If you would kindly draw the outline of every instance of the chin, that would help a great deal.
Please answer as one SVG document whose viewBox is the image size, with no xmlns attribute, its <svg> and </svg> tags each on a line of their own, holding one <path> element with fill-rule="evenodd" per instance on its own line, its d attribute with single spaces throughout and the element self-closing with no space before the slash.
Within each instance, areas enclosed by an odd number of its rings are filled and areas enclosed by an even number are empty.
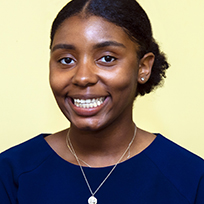
<svg viewBox="0 0 204 204">
<path fill-rule="evenodd" d="M 91 120 L 87 121 L 85 120 L 87 119 L 83 119 L 79 121 L 78 119 L 75 123 L 75 121 L 70 121 L 71 125 L 72 126 L 73 126 L 78 129 L 84 131 L 96 131 L 104 127 L 104 125 L 100 124 L 102 123 L 97 120 L 89 121 Z"/>
</svg>

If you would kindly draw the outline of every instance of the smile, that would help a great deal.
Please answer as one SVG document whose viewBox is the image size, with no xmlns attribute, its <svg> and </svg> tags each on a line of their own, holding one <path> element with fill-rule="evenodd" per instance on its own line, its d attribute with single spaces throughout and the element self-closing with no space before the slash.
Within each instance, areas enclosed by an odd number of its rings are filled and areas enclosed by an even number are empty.
<svg viewBox="0 0 204 204">
<path fill-rule="evenodd" d="M 88 108 L 86 109 L 90 108 L 94 108 L 99 106 L 102 105 L 105 99 L 105 97 L 99 97 L 101 98 L 86 99 L 74 99 L 74 105 L 81 108 Z"/>
</svg>

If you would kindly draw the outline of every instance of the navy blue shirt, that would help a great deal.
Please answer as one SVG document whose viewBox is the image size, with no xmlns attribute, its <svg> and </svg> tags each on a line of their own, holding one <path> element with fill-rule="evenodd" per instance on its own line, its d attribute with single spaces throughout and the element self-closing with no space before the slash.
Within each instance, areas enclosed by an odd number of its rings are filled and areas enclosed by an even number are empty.
<svg viewBox="0 0 204 204">
<path fill-rule="evenodd" d="M 107 180 L 95 195 L 98 200 L 98 204 L 204 204 L 204 162 L 202 159 L 170 141 L 161 135 L 157 135 L 156 139 L 152 143 L 152 144 L 139 154 L 119 164 Z M 10 149 L 0 154 L 0 204 L 88 204 L 87 200 L 91 195 L 80 170 L 79 166 L 70 163 L 64 160 L 56 154 L 43 138 L 48 135 L 42 134 L 24 143 Z M 112 168 L 113 167 L 95 168 L 84 167 L 84 171 L 94 192 Z"/>
</svg>

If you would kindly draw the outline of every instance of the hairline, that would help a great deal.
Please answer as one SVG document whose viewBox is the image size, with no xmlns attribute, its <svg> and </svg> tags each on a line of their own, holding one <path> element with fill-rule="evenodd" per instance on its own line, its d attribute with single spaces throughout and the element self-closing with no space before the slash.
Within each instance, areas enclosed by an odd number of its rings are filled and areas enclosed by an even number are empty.
<svg viewBox="0 0 204 204">
<path fill-rule="evenodd" d="M 139 50 L 137 50 L 138 57 L 138 59 L 141 59 L 141 56 L 139 56 L 140 53 L 138 51 L 139 51 L 141 46 L 140 45 L 137 39 L 131 34 L 129 30 L 122 26 L 121 26 L 118 24 L 112 21 L 111 21 L 104 17 L 99 15 L 94 14 L 88 11 L 83 9 L 79 12 L 77 12 L 72 15 L 71 15 L 66 18 L 60 23 L 55 31 L 55 32 L 53 36 L 52 43 L 53 43 L 54 37 L 57 31 L 58 31 L 65 21 L 72 17 L 77 16 L 83 19 L 87 19 L 93 16 L 95 16 L 101 18 L 106 21 L 110 23 L 112 23 L 117 26 L 123 29 L 124 32 L 126 33 L 130 40 L 138 45 Z M 53 44 L 50 44 L 50 49 L 51 51 L 52 47 Z M 87 10 L 87 5 L 85 5 L 85 6 Z M 87 4 L 89 3 L 91 1 L 87 2 Z"/>
</svg>

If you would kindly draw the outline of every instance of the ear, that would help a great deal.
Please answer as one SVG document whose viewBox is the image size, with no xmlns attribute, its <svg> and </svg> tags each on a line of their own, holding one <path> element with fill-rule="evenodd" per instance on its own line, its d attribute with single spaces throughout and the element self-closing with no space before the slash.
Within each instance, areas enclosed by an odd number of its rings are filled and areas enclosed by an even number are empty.
<svg viewBox="0 0 204 204">
<path fill-rule="evenodd" d="M 151 75 L 152 67 L 154 63 L 155 57 L 155 55 L 154 54 L 150 52 L 150 53 L 145 54 L 141 60 L 140 59 L 138 74 L 138 83 L 143 84 L 147 82 Z"/>
</svg>

